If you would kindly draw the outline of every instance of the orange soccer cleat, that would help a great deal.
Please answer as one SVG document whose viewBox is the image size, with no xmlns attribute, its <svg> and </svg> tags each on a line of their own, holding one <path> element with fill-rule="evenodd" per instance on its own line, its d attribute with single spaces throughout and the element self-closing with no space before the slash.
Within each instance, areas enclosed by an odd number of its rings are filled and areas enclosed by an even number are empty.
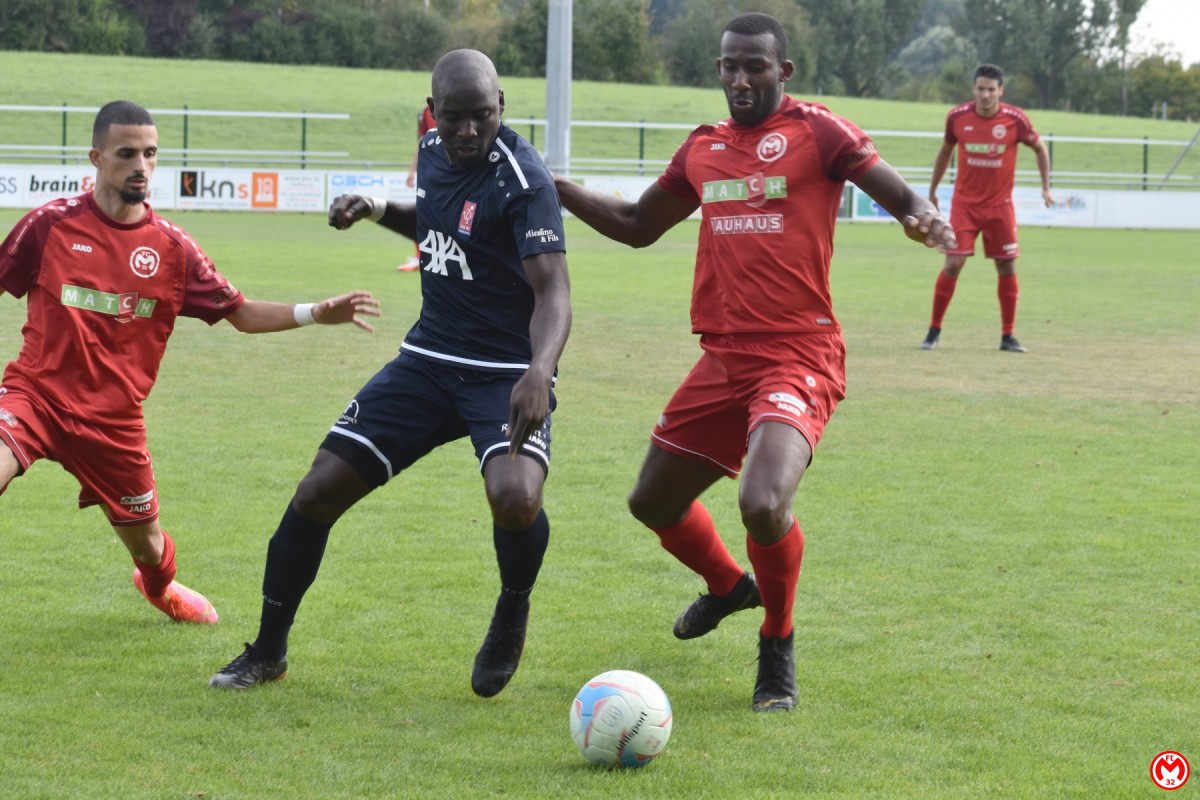
<svg viewBox="0 0 1200 800">
<path fill-rule="evenodd" d="M 218 613 L 210 602 L 202 595 L 174 581 L 171 582 L 166 591 L 161 597 L 151 597 L 145 592 L 141 571 L 135 568 L 132 578 L 133 583 L 140 593 L 153 605 L 175 621 L 202 624 L 215 624 L 218 620 Z"/>
</svg>

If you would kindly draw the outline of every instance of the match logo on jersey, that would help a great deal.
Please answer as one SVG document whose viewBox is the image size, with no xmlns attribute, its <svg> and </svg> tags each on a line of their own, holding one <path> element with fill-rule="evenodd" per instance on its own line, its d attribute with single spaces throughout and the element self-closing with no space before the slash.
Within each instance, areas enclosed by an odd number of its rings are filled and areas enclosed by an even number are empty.
<svg viewBox="0 0 1200 800">
<path fill-rule="evenodd" d="M 764 136 L 757 145 L 757 154 L 760 159 L 765 162 L 772 162 L 780 158 L 787 150 L 787 138 L 778 132 L 771 132 Z"/>
<path fill-rule="evenodd" d="M 156 274 L 160 265 L 160 256 L 153 248 L 143 246 L 136 249 L 130 255 L 130 266 L 134 274 L 142 278 L 150 278 Z"/>
<path fill-rule="evenodd" d="M 472 201 L 465 201 L 458 224 L 458 232 L 463 235 L 470 235 L 477 207 L 476 203 Z"/>
</svg>

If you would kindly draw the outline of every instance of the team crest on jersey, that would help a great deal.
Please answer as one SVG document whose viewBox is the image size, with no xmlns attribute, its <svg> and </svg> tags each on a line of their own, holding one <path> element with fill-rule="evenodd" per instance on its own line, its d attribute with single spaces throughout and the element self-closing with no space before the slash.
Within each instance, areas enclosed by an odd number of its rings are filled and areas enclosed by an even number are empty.
<svg viewBox="0 0 1200 800">
<path fill-rule="evenodd" d="M 1007 128 L 1002 124 L 998 124 L 993 127 L 992 132 L 993 138 L 1000 139 L 1004 138 L 1007 132 Z"/>
<path fill-rule="evenodd" d="M 778 159 L 786 152 L 787 146 L 787 138 L 778 132 L 772 132 L 765 135 L 758 144 L 757 149 L 757 155 L 763 161 L 768 162 L 772 162 Z"/>
<path fill-rule="evenodd" d="M 473 225 L 477 204 L 471 200 L 464 203 L 458 224 L 458 232 L 463 235 L 470 235 Z"/>
<path fill-rule="evenodd" d="M 155 250 L 149 247 L 144 246 L 136 249 L 130 255 L 130 266 L 134 274 L 142 278 L 150 278 L 156 274 L 160 265 L 160 256 Z"/>
</svg>

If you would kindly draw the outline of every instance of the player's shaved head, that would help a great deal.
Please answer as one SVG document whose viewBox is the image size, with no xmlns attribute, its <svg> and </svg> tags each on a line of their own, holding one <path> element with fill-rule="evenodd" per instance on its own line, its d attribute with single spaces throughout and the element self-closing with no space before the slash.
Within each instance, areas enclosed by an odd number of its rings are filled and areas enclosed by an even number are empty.
<svg viewBox="0 0 1200 800">
<path fill-rule="evenodd" d="M 427 100 L 449 160 L 457 166 L 469 168 L 482 164 L 498 132 L 504 108 L 504 99 L 495 67 L 487 56 L 477 50 L 461 49 L 445 53 L 435 65 L 432 78 L 432 96 Z"/>
<path fill-rule="evenodd" d="M 435 104 L 451 93 L 473 90 L 486 97 L 499 97 L 499 80 L 494 64 L 486 55 L 479 51 L 467 49 L 458 49 L 444 54 L 435 65 L 432 76 L 432 93 Z"/>
</svg>

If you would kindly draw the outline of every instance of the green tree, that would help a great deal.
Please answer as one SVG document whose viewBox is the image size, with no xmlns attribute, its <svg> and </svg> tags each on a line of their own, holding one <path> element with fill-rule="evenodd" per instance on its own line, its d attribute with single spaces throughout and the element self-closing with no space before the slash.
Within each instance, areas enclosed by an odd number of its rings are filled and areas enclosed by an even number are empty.
<svg viewBox="0 0 1200 800">
<path fill-rule="evenodd" d="M 670 84 L 714 87 L 720 84 L 716 63 L 719 52 L 720 32 L 729 20 L 748 9 L 736 0 L 694 0 L 687 4 L 687 10 L 666 23 L 660 44 Z M 805 86 L 811 73 L 811 33 L 807 15 L 796 0 L 759 0 L 750 10 L 771 14 L 781 21 L 789 38 L 788 58 L 795 63 L 796 69 L 791 84 L 797 90 Z"/>
<path fill-rule="evenodd" d="M 0 49 L 111 54 L 139 54 L 144 41 L 140 26 L 134 23 L 116 6 L 106 0 L 4 0 L 0 5 Z"/>
<path fill-rule="evenodd" d="M 906 79 L 890 93 L 901 99 L 929 102 L 957 102 L 966 98 L 968 92 L 962 76 L 972 74 L 977 62 L 975 47 L 970 41 L 947 26 L 934 26 L 905 45 L 894 61 L 904 72 Z"/>
<path fill-rule="evenodd" d="M 814 32 L 816 52 L 816 80 L 821 91 L 840 92 L 853 96 L 878 96 L 888 81 L 895 79 L 897 71 L 891 59 L 910 37 L 922 6 L 921 0 L 801 0 L 801 4 L 808 11 Z"/>
<path fill-rule="evenodd" d="M 545 75 L 547 29 L 548 19 L 548 0 L 525 0 L 510 11 L 502 26 L 500 41 L 496 49 L 491 55 L 500 75 L 519 77 L 540 76 Z"/>
<path fill-rule="evenodd" d="M 961 32 L 973 41 L 982 60 L 998 64 L 1008 73 L 1025 77 L 1032 83 L 1039 108 L 1050 108 L 1064 103 L 1065 74 L 1069 65 L 1080 56 L 1097 52 L 1101 46 L 1111 18 L 1111 7 L 1108 0 L 1093 0 L 1090 4 L 1080 0 L 965 0 L 966 17 Z"/>
<path fill-rule="evenodd" d="M 649 0 L 575 0 L 573 16 L 573 78 L 580 80 L 638 83 L 662 83 L 666 78 L 661 58 L 650 42 Z"/>
</svg>

